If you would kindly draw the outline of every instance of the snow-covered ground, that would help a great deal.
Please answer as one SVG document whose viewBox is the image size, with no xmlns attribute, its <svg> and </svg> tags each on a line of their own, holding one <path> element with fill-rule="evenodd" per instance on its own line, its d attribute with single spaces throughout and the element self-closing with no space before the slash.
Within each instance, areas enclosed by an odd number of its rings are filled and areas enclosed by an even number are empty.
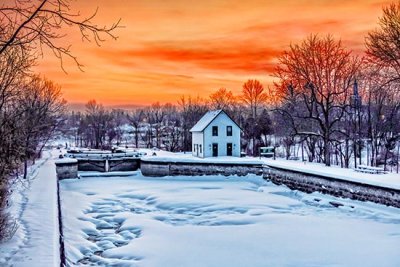
<svg viewBox="0 0 400 267">
<path fill-rule="evenodd" d="M 368 184 L 375 185 L 388 188 L 400 189 L 400 174 L 396 173 L 376 174 L 372 174 L 357 172 L 352 169 L 341 168 L 337 166 L 326 167 L 322 164 L 297 161 L 292 160 L 278 159 L 275 160 L 271 159 L 262 159 L 266 164 L 272 167 L 276 167 L 295 171 L 299 171 L 304 173 L 321 175 L 349 181 L 353 181 Z"/>
<path fill-rule="evenodd" d="M 374 204 L 336 198 L 315 193 L 305 194 L 280 186 L 276 186 L 256 176 L 238 177 L 226 177 L 216 176 L 148 178 L 138 174 L 128 177 L 99 177 L 76 180 L 62 180 L 61 185 L 66 253 L 70 263 L 78 265 L 90 264 L 104 266 L 219 266 L 346 266 L 381 267 L 400 266 L 399 248 L 400 244 L 400 214 L 398 209 Z M 342 206 L 335 208 L 336 202 L 341 202 Z"/>
<path fill-rule="evenodd" d="M 13 188 L 13 193 L 11 197 L 11 213 L 16 219 L 18 224 L 18 228 L 12 239 L 0 244 L 0 266 L 58 266 L 60 257 L 59 254 L 59 241 L 57 205 L 57 196 L 56 192 L 57 186 L 54 159 L 58 155 L 58 151 L 49 152 L 45 150 L 44 155 L 44 159 L 37 161 L 35 165 L 31 167 L 31 171 L 28 179 L 17 183 Z"/>
</svg>

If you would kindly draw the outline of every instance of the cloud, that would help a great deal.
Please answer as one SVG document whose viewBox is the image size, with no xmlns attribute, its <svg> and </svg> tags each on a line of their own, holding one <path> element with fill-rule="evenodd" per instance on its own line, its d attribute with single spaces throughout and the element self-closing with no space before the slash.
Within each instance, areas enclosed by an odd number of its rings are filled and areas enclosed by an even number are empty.
<svg viewBox="0 0 400 267">
<path fill-rule="evenodd" d="M 186 68 L 202 69 L 202 72 L 223 72 L 246 74 L 254 74 L 267 73 L 271 71 L 273 67 L 273 59 L 281 52 L 277 49 L 260 44 L 252 40 L 238 40 L 205 41 L 157 43 L 149 44 L 141 47 L 102 52 L 96 56 L 105 60 L 109 63 L 125 68 L 146 68 L 150 66 L 154 68 L 164 65 L 174 68 L 174 64 L 177 69 L 182 67 Z"/>
<path fill-rule="evenodd" d="M 381 6 L 388 2 L 380 0 L 288 0 L 276 1 L 254 0 L 241 1 L 209 0 L 200 1 L 170 0 L 157 0 L 151 1 L 99 0 L 99 16 L 95 20 L 100 24 L 121 17 L 124 27 L 118 30 L 119 40 L 104 43 L 101 47 L 73 43 L 73 52 L 86 67 L 85 73 L 75 72 L 76 66 L 66 66 L 70 75 L 66 75 L 60 70 L 59 63 L 51 59 L 45 59 L 39 68 L 49 78 L 61 84 L 67 98 L 72 101 L 86 101 L 94 96 L 101 102 L 130 104 L 128 103 L 171 102 L 182 94 L 198 94 L 203 97 L 207 97 L 211 91 L 223 86 L 238 93 L 244 81 L 250 78 L 258 78 L 267 86 L 272 79 L 269 75 L 274 71 L 277 56 L 292 43 L 297 43 L 312 33 L 331 34 L 337 39 L 342 39 L 344 45 L 361 55 L 364 49 L 364 37 L 368 31 L 377 26 L 378 17 L 381 13 Z M 83 1 L 78 3 L 81 9 L 93 11 L 93 4 L 89 1 Z M 79 37 L 78 33 L 63 41 L 72 42 Z"/>
</svg>

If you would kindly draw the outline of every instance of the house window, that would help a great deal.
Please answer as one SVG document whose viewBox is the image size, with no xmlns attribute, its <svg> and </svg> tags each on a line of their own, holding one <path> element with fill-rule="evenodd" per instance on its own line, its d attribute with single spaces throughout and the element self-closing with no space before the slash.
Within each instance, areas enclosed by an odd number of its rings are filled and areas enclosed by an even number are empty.
<svg viewBox="0 0 400 267">
<path fill-rule="evenodd" d="M 228 136 L 232 136 L 232 126 L 227 126 L 226 129 L 226 135 Z"/>
<path fill-rule="evenodd" d="M 201 154 L 202 152 L 202 145 L 200 143 L 199 148 Z"/>
<path fill-rule="evenodd" d="M 213 126 L 212 129 L 212 136 L 218 136 L 218 126 Z"/>
</svg>

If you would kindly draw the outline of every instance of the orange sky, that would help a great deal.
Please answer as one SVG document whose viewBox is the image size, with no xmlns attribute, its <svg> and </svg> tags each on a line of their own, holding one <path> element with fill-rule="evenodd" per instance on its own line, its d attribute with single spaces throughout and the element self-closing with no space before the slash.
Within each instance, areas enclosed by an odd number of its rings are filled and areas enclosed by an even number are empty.
<svg viewBox="0 0 400 267">
<path fill-rule="evenodd" d="M 68 60 L 64 64 L 68 74 L 63 72 L 57 59 L 47 53 L 35 69 L 44 75 L 61 85 L 65 97 L 69 103 L 85 103 L 91 98 L 107 105 L 145 105 L 158 101 L 162 103 L 170 102 L 175 103 L 181 95 L 208 97 L 210 93 L 222 86 L 239 95 L 243 83 L 248 79 L 259 79 L 266 86 L 271 83 L 272 78 L 270 74 L 276 61 L 276 56 L 292 42 L 297 42 L 312 33 L 332 34 L 355 52 L 360 53 L 364 50 L 364 39 L 368 31 L 375 28 L 383 6 L 388 1 L 372 0 L 282 0 L 278 1 L 260 0 L 201 0 L 87 0 L 73 2 L 73 8 L 87 14 L 99 7 L 98 15 L 94 21 L 99 24 L 110 24 L 120 18 L 125 27 L 117 30 L 118 41 L 109 40 L 98 47 L 92 43 L 82 43 L 79 37 L 79 32 L 67 30 L 68 36 L 61 41 L 71 43 L 73 52 L 85 66 L 82 73 Z"/>
</svg>

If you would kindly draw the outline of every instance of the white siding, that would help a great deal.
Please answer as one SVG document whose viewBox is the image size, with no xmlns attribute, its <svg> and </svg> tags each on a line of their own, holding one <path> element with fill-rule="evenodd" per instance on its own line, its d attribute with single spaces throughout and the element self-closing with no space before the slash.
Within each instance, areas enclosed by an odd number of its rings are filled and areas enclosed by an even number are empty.
<svg viewBox="0 0 400 267">
<path fill-rule="evenodd" d="M 232 143 L 232 156 L 240 157 L 240 129 L 223 111 L 203 130 L 204 136 L 204 146 L 203 144 L 204 152 L 204 157 L 212 157 L 212 144 L 217 142 L 218 146 L 218 156 L 227 156 L 227 143 Z M 212 136 L 212 126 L 218 126 L 218 136 Z M 227 136 L 226 126 L 232 126 L 232 136 Z M 193 139 L 194 137 L 196 133 L 193 133 Z"/>
<path fill-rule="evenodd" d="M 192 154 L 193 156 L 204 157 L 204 150 L 203 137 L 203 133 L 201 132 L 192 132 Z M 201 151 L 200 148 L 200 144 L 201 146 Z M 196 151 L 195 149 L 196 147 Z"/>
</svg>

